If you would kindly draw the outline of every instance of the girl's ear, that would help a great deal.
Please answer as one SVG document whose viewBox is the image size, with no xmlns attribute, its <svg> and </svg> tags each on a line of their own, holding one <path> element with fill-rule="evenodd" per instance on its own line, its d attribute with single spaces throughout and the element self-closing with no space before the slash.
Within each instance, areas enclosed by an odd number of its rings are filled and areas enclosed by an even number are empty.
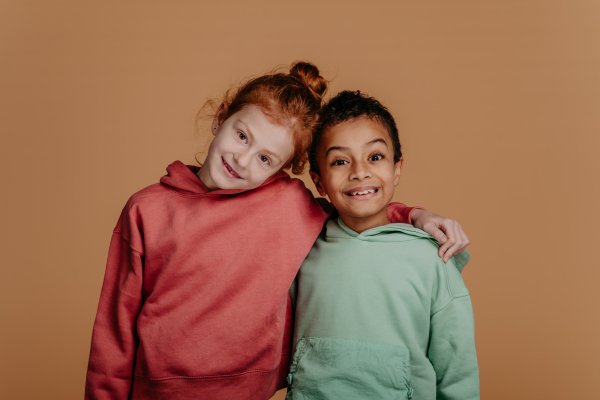
<svg viewBox="0 0 600 400">
<path fill-rule="evenodd" d="M 403 157 L 401 157 L 399 161 L 394 165 L 394 186 L 396 187 L 399 183 L 401 172 L 403 164 Z"/>
<path fill-rule="evenodd" d="M 221 125 L 228 110 L 228 105 L 226 102 L 222 102 L 224 103 L 221 103 L 217 110 L 213 119 L 212 128 L 212 133 L 215 134 L 219 127 Z"/>
<path fill-rule="evenodd" d="M 312 179 L 319 194 L 324 197 L 326 196 L 326 193 L 322 185 L 321 177 L 319 175 L 312 171 L 309 172 L 309 173 Z"/>
</svg>

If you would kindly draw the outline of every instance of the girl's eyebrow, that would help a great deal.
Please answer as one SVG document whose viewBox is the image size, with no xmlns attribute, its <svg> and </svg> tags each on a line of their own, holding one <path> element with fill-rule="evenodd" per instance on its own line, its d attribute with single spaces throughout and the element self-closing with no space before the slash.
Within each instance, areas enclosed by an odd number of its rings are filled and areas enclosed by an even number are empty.
<svg viewBox="0 0 600 400">
<path fill-rule="evenodd" d="M 332 146 L 327 149 L 325 156 L 326 158 L 329 153 L 330 152 L 336 150 L 345 151 L 349 149 L 348 147 L 338 146 Z M 382 143 L 387 146 L 387 142 L 383 139 L 382 138 L 378 138 L 368 142 L 363 146 L 365 147 L 379 142 Z"/>
<path fill-rule="evenodd" d="M 240 119 L 237 121 L 243 125 L 245 129 L 245 133 L 252 139 L 254 139 L 254 136 L 250 130 L 248 126 L 245 122 Z M 275 158 L 281 162 L 281 157 L 276 154 L 270 151 L 265 149 L 264 152 L 271 156 Z"/>
<path fill-rule="evenodd" d="M 240 119 L 238 119 L 238 122 L 242 124 L 244 127 L 247 134 L 253 139 L 254 139 L 254 137 L 248 126 L 245 122 Z"/>
<path fill-rule="evenodd" d="M 338 150 L 343 151 L 348 150 L 348 147 L 337 146 L 333 146 L 328 148 L 325 154 L 325 158 L 331 151 Z"/>
</svg>

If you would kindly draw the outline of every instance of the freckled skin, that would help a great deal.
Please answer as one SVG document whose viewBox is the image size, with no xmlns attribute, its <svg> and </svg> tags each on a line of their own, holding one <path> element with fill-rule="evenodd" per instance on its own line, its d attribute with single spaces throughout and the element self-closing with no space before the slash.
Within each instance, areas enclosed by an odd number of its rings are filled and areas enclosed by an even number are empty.
<svg viewBox="0 0 600 400">
<path fill-rule="evenodd" d="M 210 146 L 207 157 L 198 175 L 201 180 L 210 190 L 225 189 L 242 189 L 249 190 L 258 187 L 266 180 L 285 166 L 288 161 L 292 158 L 294 150 L 291 131 L 287 128 L 273 123 L 267 119 L 258 106 L 253 105 L 247 106 L 224 121 L 219 120 L 221 116 L 225 114 L 226 106 L 221 105 L 212 126 L 218 128 Z"/>
</svg>

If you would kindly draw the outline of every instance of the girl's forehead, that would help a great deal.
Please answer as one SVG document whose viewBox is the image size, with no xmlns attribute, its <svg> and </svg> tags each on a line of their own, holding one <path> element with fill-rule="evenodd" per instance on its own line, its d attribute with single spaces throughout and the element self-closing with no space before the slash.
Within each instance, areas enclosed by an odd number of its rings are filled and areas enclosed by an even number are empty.
<svg viewBox="0 0 600 400">
<path fill-rule="evenodd" d="M 277 130 L 279 131 L 284 130 L 291 131 L 287 126 L 277 123 L 267 116 L 258 105 L 249 105 L 244 107 L 239 111 L 230 117 L 231 118 L 237 121 L 241 121 L 248 125 L 252 125 L 255 127 L 269 128 L 274 131 Z"/>
</svg>

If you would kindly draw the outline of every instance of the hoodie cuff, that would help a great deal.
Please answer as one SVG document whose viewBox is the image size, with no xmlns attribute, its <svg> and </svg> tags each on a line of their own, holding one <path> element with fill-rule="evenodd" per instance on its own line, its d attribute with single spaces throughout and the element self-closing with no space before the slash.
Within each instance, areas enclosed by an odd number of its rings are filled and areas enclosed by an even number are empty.
<svg viewBox="0 0 600 400">
<path fill-rule="evenodd" d="M 409 207 L 402 203 L 393 202 L 388 205 L 387 211 L 388 219 L 393 223 L 404 223 L 408 224 L 413 225 L 411 218 L 412 213 L 415 209 L 419 209 L 426 210 L 421 207 Z"/>
</svg>

